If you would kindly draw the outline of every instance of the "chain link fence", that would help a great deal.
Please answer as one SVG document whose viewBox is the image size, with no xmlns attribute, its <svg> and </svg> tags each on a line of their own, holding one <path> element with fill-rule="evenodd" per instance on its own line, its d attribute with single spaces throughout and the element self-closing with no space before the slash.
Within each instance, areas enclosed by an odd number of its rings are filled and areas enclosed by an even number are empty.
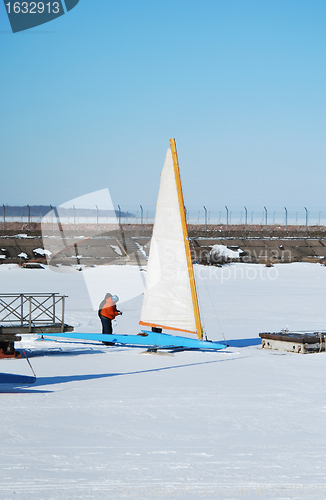
<svg viewBox="0 0 326 500">
<path fill-rule="evenodd" d="M 309 209 L 309 207 L 294 208 L 288 207 L 279 208 L 259 207 L 234 207 L 230 206 L 220 207 L 208 207 L 185 206 L 188 225 L 205 225 L 240 226 L 256 226 L 265 227 L 272 226 L 311 227 L 326 226 L 326 209 Z M 114 218 L 121 224 L 154 224 L 155 206 L 138 205 L 140 206 L 118 205 L 112 210 L 102 210 L 95 205 L 94 208 L 60 208 L 60 218 L 64 219 L 66 223 L 75 224 L 104 225 Z M 0 228 L 7 229 L 11 223 L 19 223 L 29 230 L 31 225 L 41 223 L 43 218 L 56 207 L 50 206 L 15 206 L 1 205 L 0 210 Z"/>
</svg>

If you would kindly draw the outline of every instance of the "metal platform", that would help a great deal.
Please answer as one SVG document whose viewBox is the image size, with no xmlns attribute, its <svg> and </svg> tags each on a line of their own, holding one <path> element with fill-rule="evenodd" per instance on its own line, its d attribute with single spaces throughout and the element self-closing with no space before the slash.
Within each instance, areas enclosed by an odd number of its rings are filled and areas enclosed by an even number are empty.
<svg viewBox="0 0 326 500">
<path fill-rule="evenodd" d="M 47 324 L 35 326 L 33 324 L 31 327 L 28 324 L 24 325 L 0 326 L 0 339 L 10 336 L 18 334 L 22 335 L 27 334 L 35 334 L 68 332 L 72 332 L 74 329 L 74 327 L 66 324 L 62 325 L 61 323 L 57 324 Z"/>
<path fill-rule="evenodd" d="M 0 358 L 19 357 L 19 353 L 15 349 L 14 343 L 21 340 L 21 335 L 32 334 L 60 333 L 73 331 L 73 327 L 64 323 L 65 303 L 66 296 L 55 293 L 41 294 L 0 294 Z"/>
</svg>

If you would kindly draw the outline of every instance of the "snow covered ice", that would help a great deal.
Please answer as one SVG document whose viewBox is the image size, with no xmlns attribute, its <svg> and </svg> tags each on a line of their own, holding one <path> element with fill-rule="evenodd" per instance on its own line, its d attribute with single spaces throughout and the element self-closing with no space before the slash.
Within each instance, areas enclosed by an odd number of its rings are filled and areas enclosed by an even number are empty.
<svg viewBox="0 0 326 500">
<path fill-rule="evenodd" d="M 222 330 L 231 345 L 227 350 L 215 352 L 184 352 L 162 355 L 144 354 L 143 348 L 108 347 L 92 342 L 40 341 L 35 337 L 23 337 L 22 346 L 29 357 L 38 379 L 29 387 L 6 384 L 1 395 L 0 498 L 26 500 L 149 498 L 320 498 L 326 495 L 325 435 L 324 428 L 326 410 L 325 353 L 302 355 L 261 350 L 258 334 L 263 331 L 277 331 L 287 327 L 292 330 L 325 330 L 326 267 L 317 264 L 300 263 L 276 265 L 269 269 L 261 265 L 233 264 L 220 268 L 195 266 L 201 310 L 208 336 L 211 340 L 223 340 Z M 88 293 L 82 272 L 58 273 L 49 270 L 26 269 L 4 264 L 0 266 L 0 293 L 55 292 L 68 295 L 65 322 L 74 326 L 77 332 L 100 332 L 100 323 Z M 116 333 L 138 333 L 142 296 L 138 295 L 120 305 L 124 315 L 117 320 Z M 0 373 L 33 376 L 26 360 L 0 360 Z M 130 266 L 130 275 L 123 269 L 120 286 L 130 287 L 134 269 Z M 107 283 L 107 291 L 114 292 Z"/>
</svg>

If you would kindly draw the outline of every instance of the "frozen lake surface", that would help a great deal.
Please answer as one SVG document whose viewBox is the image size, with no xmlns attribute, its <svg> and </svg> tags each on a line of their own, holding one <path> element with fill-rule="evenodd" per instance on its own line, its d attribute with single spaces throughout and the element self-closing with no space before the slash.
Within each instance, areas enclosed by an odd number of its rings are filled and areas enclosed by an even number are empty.
<svg viewBox="0 0 326 500">
<path fill-rule="evenodd" d="M 2 381 L 0 399 L 1 438 L 0 459 L 1 500 L 13 499 L 28 500 L 147 498 L 320 498 L 326 495 L 326 441 L 324 426 L 326 410 L 325 353 L 304 355 L 261 350 L 258 333 L 264 331 L 276 331 L 287 327 L 293 330 L 325 330 L 326 266 L 301 263 L 277 265 L 272 269 L 260 265 L 234 264 L 220 268 L 195 266 L 202 313 L 208 337 L 212 340 L 222 340 L 224 334 L 232 346 L 217 352 L 181 352 L 170 355 L 148 354 L 142 348 L 108 347 L 93 342 L 41 341 L 35 336 L 24 338 L 21 344 L 29 358 L 37 377 L 34 385 L 18 385 L 11 375 L 34 376 L 26 360 L 0 360 Z M 58 273 L 49 270 L 34 270 L 2 265 L 0 269 L 0 293 L 55 292 L 68 295 L 66 322 L 75 326 L 76 332 L 100 332 L 100 324 L 82 272 Z M 113 269 L 115 290 L 107 283 L 107 291 L 115 292 L 117 286 L 126 290 L 127 301 L 122 299 L 120 307 L 124 314 L 117 319 L 116 333 L 138 333 L 142 295 L 129 298 L 136 270 L 130 267 L 130 271 Z"/>
</svg>

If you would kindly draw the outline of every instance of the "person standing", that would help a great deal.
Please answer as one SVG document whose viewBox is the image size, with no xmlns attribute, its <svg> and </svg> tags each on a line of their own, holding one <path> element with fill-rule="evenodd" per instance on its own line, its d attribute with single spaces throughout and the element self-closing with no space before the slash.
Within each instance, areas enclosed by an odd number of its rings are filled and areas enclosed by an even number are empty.
<svg viewBox="0 0 326 500">
<path fill-rule="evenodd" d="M 119 297 L 116 295 L 112 295 L 109 293 L 107 293 L 102 301 L 99 306 L 98 314 L 100 318 L 102 325 L 102 334 L 113 334 L 112 325 L 112 320 L 117 316 L 123 313 L 117 309 L 116 304 L 119 301 Z"/>
</svg>

